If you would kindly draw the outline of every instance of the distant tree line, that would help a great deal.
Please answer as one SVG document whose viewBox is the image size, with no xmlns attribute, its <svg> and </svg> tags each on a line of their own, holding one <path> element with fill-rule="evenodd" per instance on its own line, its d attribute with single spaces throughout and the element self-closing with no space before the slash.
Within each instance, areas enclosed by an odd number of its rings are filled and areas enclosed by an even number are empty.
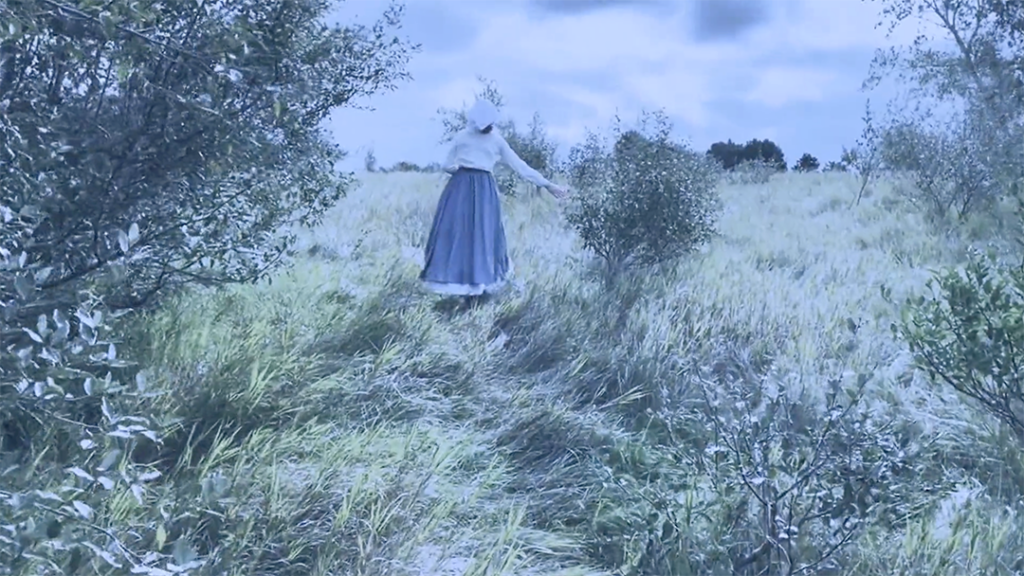
<svg viewBox="0 0 1024 576">
<path fill-rule="evenodd" d="M 787 168 L 785 156 L 780 146 L 768 139 L 751 139 L 745 144 L 740 144 L 729 140 L 712 144 L 705 154 L 715 160 L 723 169 L 730 172 L 747 165 L 757 165 L 764 166 L 779 172 L 785 172 Z M 791 168 L 795 172 L 816 172 L 820 167 L 820 163 L 817 157 L 809 153 L 804 153 Z M 833 161 L 826 164 L 825 171 L 846 171 L 846 163 Z"/>
</svg>

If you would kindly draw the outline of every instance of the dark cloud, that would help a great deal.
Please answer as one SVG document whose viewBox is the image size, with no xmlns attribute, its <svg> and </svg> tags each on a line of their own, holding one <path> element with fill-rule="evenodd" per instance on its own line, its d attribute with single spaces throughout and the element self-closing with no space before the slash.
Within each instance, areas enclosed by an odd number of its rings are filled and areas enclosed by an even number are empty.
<svg viewBox="0 0 1024 576">
<path fill-rule="evenodd" d="M 542 11 L 551 13 L 566 14 L 581 14 L 614 7 L 632 6 L 639 8 L 648 8 L 661 6 L 669 3 L 663 0 L 532 0 L 531 4 Z"/>
<path fill-rule="evenodd" d="M 769 10 L 764 0 L 697 0 L 693 8 L 693 37 L 699 41 L 712 41 L 734 39 L 749 30 L 769 20 Z"/>
</svg>

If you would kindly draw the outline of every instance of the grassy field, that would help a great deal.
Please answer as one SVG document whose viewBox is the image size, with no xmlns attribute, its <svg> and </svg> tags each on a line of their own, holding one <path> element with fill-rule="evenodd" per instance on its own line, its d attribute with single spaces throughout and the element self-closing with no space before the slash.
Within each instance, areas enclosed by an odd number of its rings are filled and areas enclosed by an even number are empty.
<svg viewBox="0 0 1024 576">
<path fill-rule="evenodd" d="M 216 545 L 231 553 L 236 574 L 470 575 L 751 574 L 769 565 L 806 567 L 805 574 L 1010 575 L 1024 565 L 1024 522 L 1012 513 L 1024 492 L 1021 456 L 985 416 L 911 370 L 909 354 L 888 328 L 899 312 L 881 296 L 885 285 L 897 302 L 922 290 L 932 268 L 961 260 L 966 241 L 935 229 L 883 184 L 854 208 L 858 184 L 852 175 L 783 175 L 764 185 L 724 186 L 719 238 L 675 268 L 628 279 L 613 294 L 604 288 L 553 199 L 546 197 L 505 199 L 506 228 L 519 284 L 494 303 L 462 314 L 438 311 L 416 281 L 423 243 L 443 181 L 434 174 L 368 174 L 317 230 L 302 231 L 295 264 L 266 283 L 217 293 L 190 294 L 148 318 L 134 355 L 153 370 L 149 380 L 168 391 L 166 414 L 180 416 L 192 432 L 182 462 L 226 500 L 218 521 L 232 537 Z M 773 489 L 779 515 L 804 516 L 800 529 L 779 536 L 759 502 Z M 842 412 L 829 392 L 863 384 L 862 402 Z M 865 491 L 845 508 L 829 504 L 857 485 Z M 756 555 L 768 535 L 778 544 L 770 555 Z M 806 479 L 807 461 L 822 462 Z M 844 517 L 853 535 L 841 538 Z"/>
</svg>

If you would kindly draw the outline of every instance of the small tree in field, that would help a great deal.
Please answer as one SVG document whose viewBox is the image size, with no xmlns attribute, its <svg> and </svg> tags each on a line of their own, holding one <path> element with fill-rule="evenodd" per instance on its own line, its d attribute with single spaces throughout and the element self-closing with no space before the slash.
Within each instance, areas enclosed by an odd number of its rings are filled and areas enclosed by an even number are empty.
<svg viewBox="0 0 1024 576">
<path fill-rule="evenodd" d="M 929 126 L 921 121 L 902 120 L 892 123 L 880 132 L 879 147 L 880 163 L 887 171 L 909 175 L 914 185 L 904 190 L 907 199 L 941 219 L 951 212 L 962 220 L 975 210 L 991 205 L 1005 190 L 999 176 L 1000 167 L 993 161 L 1000 153 L 1000 148 L 984 146 L 984 129 L 967 113 L 942 126 Z M 1000 161 L 999 165 L 1006 167 L 1011 163 Z"/>
<path fill-rule="evenodd" d="M 843 165 L 856 171 L 860 181 L 860 186 L 856 197 L 851 206 L 859 203 L 871 182 L 877 178 L 880 169 L 879 136 L 874 124 L 874 118 L 869 100 L 865 104 L 865 112 L 862 118 L 863 124 L 862 132 L 856 143 L 855 147 L 848 149 L 844 147 L 840 161 Z"/>
<path fill-rule="evenodd" d="M 573 186 L 579 190 L 567 219 L 582 238 L 584 245 L 604 261 L 610 281 L 632 266 L 646 266 L 666 262 L 698 248 L 713 235 L 718 206 L 717 185 L 718 168 L 711 159 L 671 140 L 671 125 L 664 114 L 644 114 L 637 129 L 625 130 L 615 126 L 615 144 L 609 148 L 594 134 L 570 153 L 568 171 Z"/>
<path fill-rule="evenodd" d="M 803 172 L 812 172 L 817 171 L 820 165 L 818 159 L 809 153 L 804 153 L 799 159 L 793 168 L 794 171 Z"/>
<path fill-rule="evenodd" d="M 377 171 L 378 168 L 377 163 L 377 159 L 372 149 L 366 152 L 364 159 L 364 169 L 368 172 L 372 173 Z"/>
</svg>

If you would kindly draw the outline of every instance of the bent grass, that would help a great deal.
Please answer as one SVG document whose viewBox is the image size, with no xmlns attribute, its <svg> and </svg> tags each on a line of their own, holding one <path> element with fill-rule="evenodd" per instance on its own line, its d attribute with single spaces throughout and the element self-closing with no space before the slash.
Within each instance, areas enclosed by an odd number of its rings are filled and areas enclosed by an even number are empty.
<svg viewBox="0 0 1024 576">
<path fill-rule="evenodd" d="M 710 441 L 710 432 L 667 430 L 685 420 L 701 368 L 806 391 L 807 402 L 824 402 L 827 381 L 869 373 L 863 409 L 893 417 L 913 455 L 914 476 L 893 472 L 886 481 L 895 494 L 918 494 L 901 519 L 868 525 L 818 573 L 950 575 L 1012 574 L 1024 541 L 1012 502 L 1023 492 L 1006 454 L 1020 454 L 1001 445 L 991 423 L 945 389 L 931 385 L 911 369 L 907 352 L 888 329 L 897 312 L 880 296 L 884 285 L 897 301 L 922 289 L 931 267 L 958 262 L 964 243 L 935 236 L 931 226 L 882 185 L 850 210 L 858 182 L 845 174 L 785 175 L 764 184 L 724 186 L 720 234 L 706 249 L 669 271 L 628 279 L 614 294 L 605 291 L 552 200 L 528 195 L 502 201 L 518 286 L 493 304 L 457 315 L 440 314 L 415 282 L 421 251 L 441 185 L 436 175 L 370 173 L 316 230 L 302 231 L 293 265 L 264 284 L 184 296 L 148 319 L 139 349 L 181 432 L 179 474 L 199 479 L 224 502 L 218 522 L 226 536 L 206 547 L 230 553 L 232 574 L 485 575 L 724 574 L 761 542 L 753 536 L 761 522 L 745 496 L 728 490 L 714 469 L 684 463 Z"/>
</svg>

